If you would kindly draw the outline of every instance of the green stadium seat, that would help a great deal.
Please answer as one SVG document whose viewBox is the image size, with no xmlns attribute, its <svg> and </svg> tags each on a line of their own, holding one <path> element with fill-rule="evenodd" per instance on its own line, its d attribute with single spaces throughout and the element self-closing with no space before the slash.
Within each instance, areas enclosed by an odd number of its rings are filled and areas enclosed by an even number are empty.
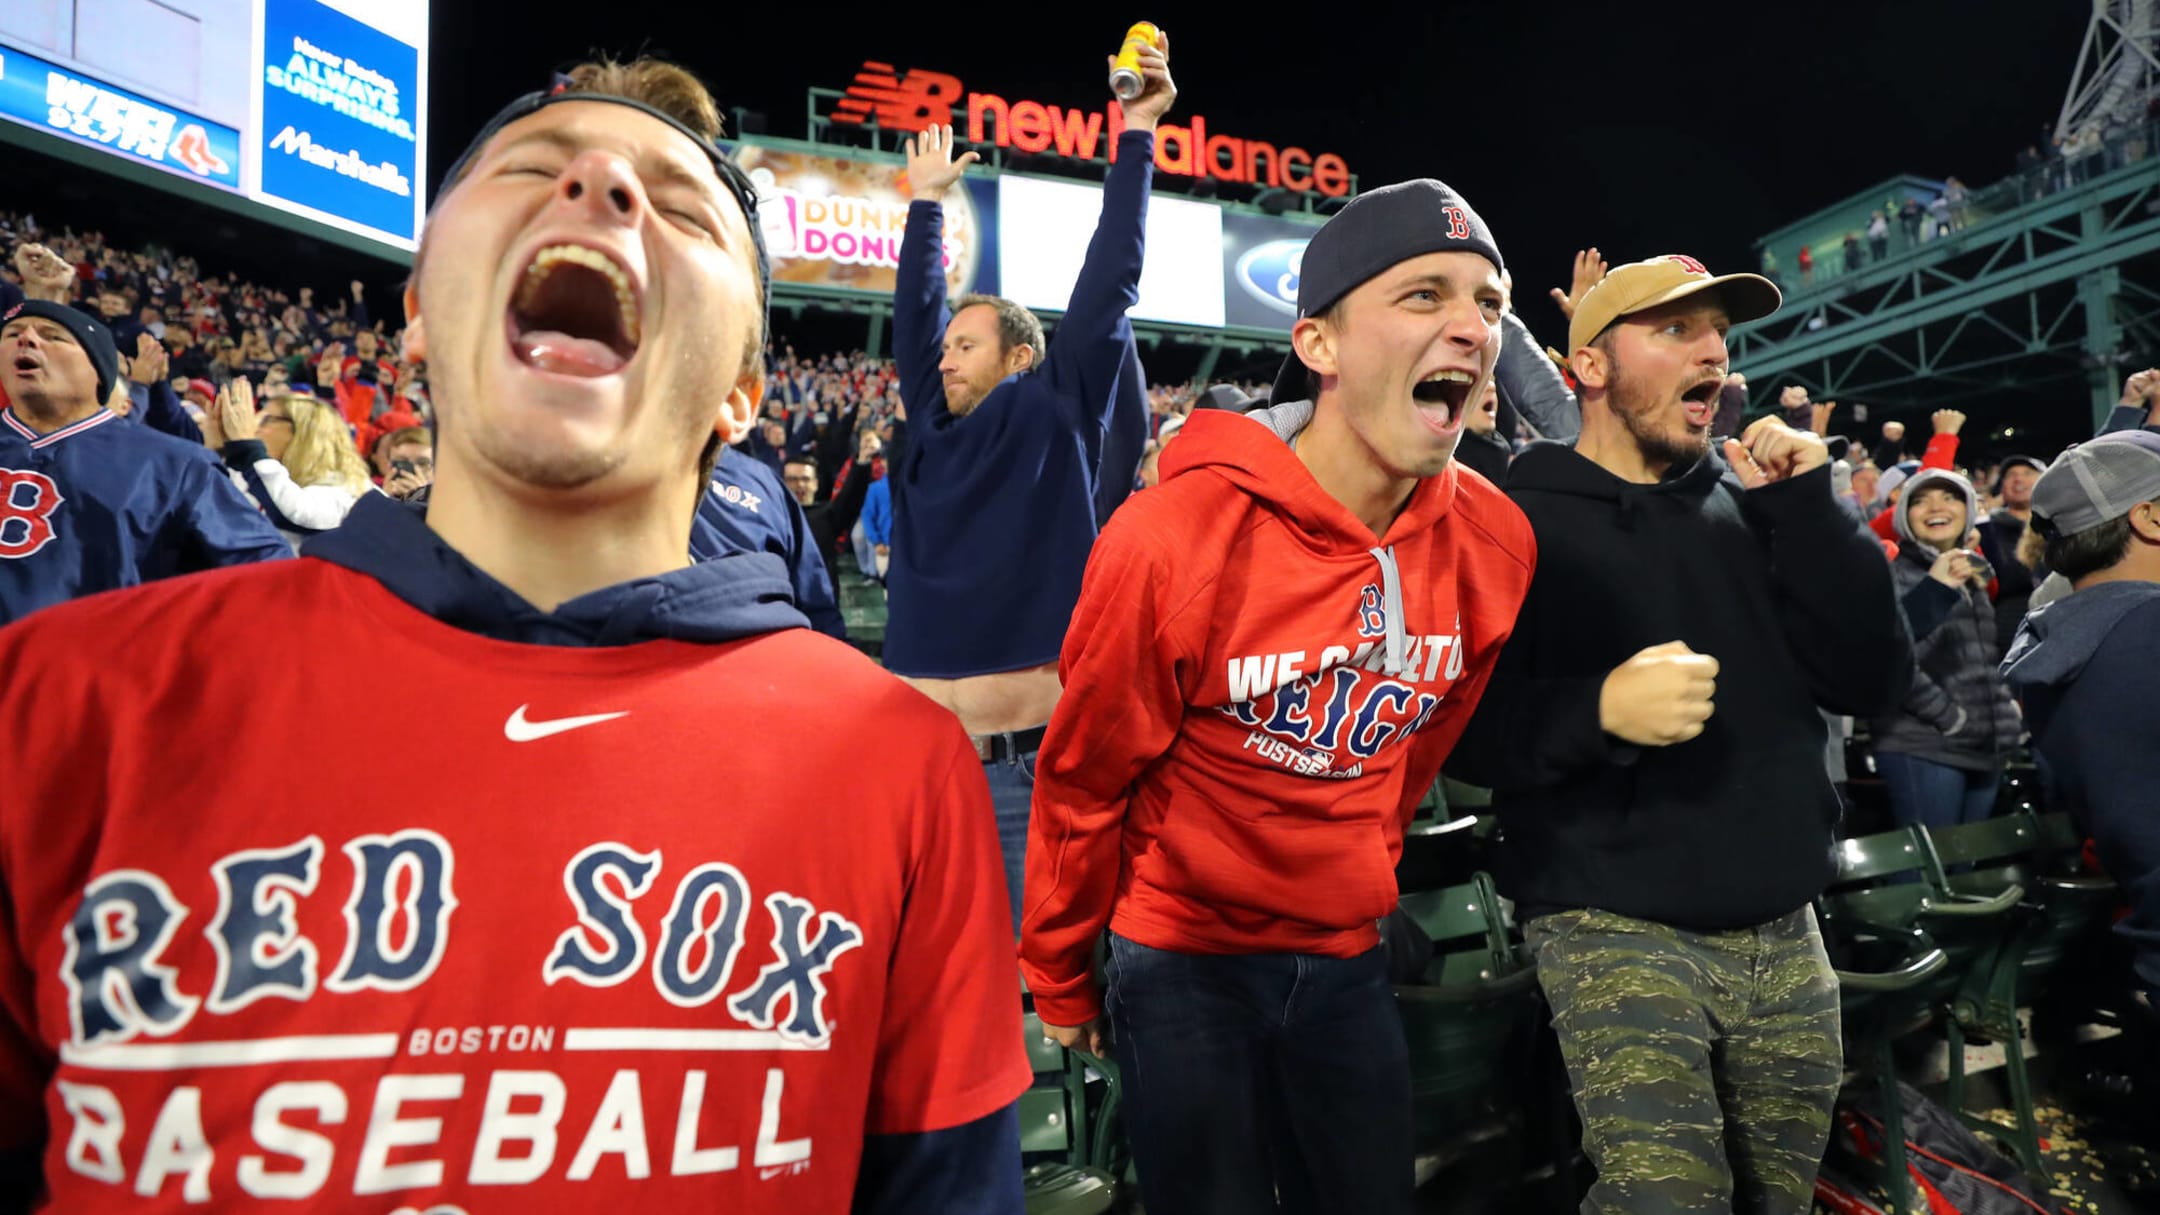
<svg viewBox="0 0 2160 1215">
<path fill-rule="evenodd" d="M 1489 876 L 1480 871 L 1470 882 L 1440 890 L 1403 895 L 1402 907 L 1436 945 L 1424 985 L 1397 985 L 1395 992 L 1409 1049 L 1416 1144 L 1420 1156 L 1459 1157 L 1464 1144 L 1485 1142 L 1520 1128 L 1519 1084 L 1526 1044 L 1540 1022 L 1540 1002 L 1535 971 L 1521 946 L 1511 941 L 1503 907 Z"/>
<path fill-rule="evenodd" d="M 1838 841 L 1832 888 L 1817 900 L 1817 912 L 1839 981 L 1848 1060 L 1862 1076 L 1874 1079 L 1884 1097 L 1885 1147 L 1882 1176 L 1901 1180 L 1906 1176 L 1902 1111 L 1898 1100 L 1891 1042 L 1936 1022 L 1970 975 L 1988 965 L 1999 940 L 2009 928 L 2003 918 L 2022 900 L 2023 888 L 2013 887 L 1989 898 L 1958 898 L 1943 890 L 1933 851 L 1918 827 Z M 1885 1187 L 1895 1195 L 1908 1192 L 1903 1184 Z"/>
<path fill-rule="evenodd" d="M 1949 1103 L 1975 1130 L 2005 1140 L 2027 1169 L 2045 1177 L 2032 1083 L 2024 1056 L 2019 1010 L 2037 998 L 2072 946 L 2102 925 L 2115 885 L 2103 877 L 2050 871 L 2040 817 L 2021 812 L 1928 833 L 1944 891 L 1967 899 L 1994 897 L 2012 888 L 2027 892 L 2010 917 L 2010 926 L 1986 964 L 1969 973 L 1955 1000 L 1946 1029 L 1950 1045 Z M 2009 1130 L 1965 1113 L 1962 1103 L 1965 1084 L 1964 1047 L 1967 1037 L 1997 1042 L 2005 1047 L 2007 1080 L 2017 1124 Z M 2050 829 L 2059 835 L 2068 823 Z"/>
<path fill-rule="evenodd" d="M 1024 1043 L 1037 1083 L 1022 1094 L 1019 1103 L 1021 1149 L 1024 1157 L 1056 1156 L 1029 1166 L 1022 1177 L 1027 1215 L 1097 1215 L 1113 1206 L 1121 1189 L 1114 1173 L 1094 1165 L 1100 1137 L 1089 1135 L 1089 1094 L 1086 1069 L 1080 1060 L 1047 1036 L 1038 1015 L 1029 1011 L 1023 1018 Z"/>
</svg>

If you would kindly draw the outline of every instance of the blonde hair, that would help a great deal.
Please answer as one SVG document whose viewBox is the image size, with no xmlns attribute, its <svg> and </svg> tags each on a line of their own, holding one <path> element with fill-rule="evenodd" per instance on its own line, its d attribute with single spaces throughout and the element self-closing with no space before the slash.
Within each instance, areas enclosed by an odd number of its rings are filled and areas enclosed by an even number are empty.
<svg viewBox="0 0 2160 1215">
<path fill-rule="evenodd" d="M 292 420 L 293 433 L 281 459 L 296 484 L 304 487 L 322 484 L 339 484 L 356 496 L 368 490 L 370 481 L 366 464 L 360 456 L 345 423 L 336 410 L 311 397 L 295 394 L 281 398 Z"/>
</svg>

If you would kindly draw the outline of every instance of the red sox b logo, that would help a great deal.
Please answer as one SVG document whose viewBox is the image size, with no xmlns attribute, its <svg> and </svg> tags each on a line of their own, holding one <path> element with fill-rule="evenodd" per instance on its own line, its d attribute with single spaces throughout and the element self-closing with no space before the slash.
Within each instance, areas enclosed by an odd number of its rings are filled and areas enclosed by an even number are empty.
<svg viewBox="0 0 2160 1215">
<path fill-rule="evenodd" d="M 1678 263 L 1691 273 L 1707 275 L 1709 272 L 1706 266 L 1698 260 L 1690 256 L 1674 254 L 1675 255 L 1666 255 L 1665 259 Z"/>
<path fill-rule="evenodd" d="M 51 479 L 38 472 L 0 468 L 0 559 L 20 559 L 34 554 L 56 537 L 49 517 L 64 500 Z"/>
<path fill-rule="evenodd" d="M 1358 635 L 1362 638 L 1378 638 L 1386 635 L 1386 618 L 1380 587 L 1368 584 L 1361 589 L 1358 616 Z"/>
<path fill-rule="evenodd" d="M 1448 238 L 1457 240 L 1468 239 L 1471 235 L 1471 230 L 1468 224 L 1465 210 L 1460 207 L 1449 206 L 1442 208 L 1449 222 Z"/>
</svg>

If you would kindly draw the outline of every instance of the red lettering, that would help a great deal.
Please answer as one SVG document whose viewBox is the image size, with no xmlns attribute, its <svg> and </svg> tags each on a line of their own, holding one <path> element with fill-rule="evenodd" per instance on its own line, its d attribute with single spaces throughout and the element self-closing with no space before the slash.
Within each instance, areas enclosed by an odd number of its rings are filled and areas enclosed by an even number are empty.
<svg viewBox="0 0 2160 1215">
<path fill-rule="evenodd" d="M 1120 102 L 1114 100 L 1109 103 L 1107 110 L 1108 120 L 1108 161 L 1114 165 L 1116 159 L 1119 139 L 1125 128 L 1123 109 Z"/>
<path fill-rule="evenodd" d="M 1293 174 L 1310 166 L 1312 157 L 1303 149 L 1295 146 L 1283 149 L 1281 155 L 1281 179 L 1284 186 L 1297 191 L 1308 191 L 1313 187 L 1309 173 L 1299 178 Z"/>
<path fill-rule="evenodd" d="M 1062 115 L 1053 107 L 1050 116 L 1054 125 L 1053 138 L 1058 155 L 1090 159 L 1095 157 L 1098 138 L 1102 125 L 1102 115 L 1080 110 L 1067 110 Z"/>
<path fill-rule="evenodd" d="M 1465 211 L 1461 207 L 1448 206 L 1443 209 L 1449 221 L 1448 238 L 1457 240 L 1468 239 L 1471 234 Z"/>
<path fill-rule="evenodd" d="M 1257 184 L 1261 181 L 1260 159 L 1264 151 L 1267 159 L 1266 184 L 1272 187 L 1281 185 L 1278 152 L 1274 146 L 1265 142 L 1251 141 L 1246 144 L 1249 164 L 1247 181 Z"/>
<path fill-rule="evenodd" d="M 1332 197 L 1339 197 L 1347 192 L 1349 184 L 1349 174 L 1346 163 L 1337 154 L 1327 153 L 1319 156 L 1314 161 L 1313 181 L 1319 192 Z"/>
<path fill-rule="evenodd" d="M 1219 134 L 1207 138 L 1203 152 L 1203 161 L 1206 171 L 1223 180 L 1238 182 L 1251 182 L 1253 178 L 1247 154 L 1248 145 L 1243 141 Z M 1223 164 L 1222 153 L 1226 150 L 1231 154 L 1228 165 Z"/>
<path fill-rule="evenodd" d="M 1040 153 L 1049 149 L 1051 142 L 1051 116 L 1041 104 L 1031 101 L 1022 101 L 1011 105 L 1010 116 L 1012 146 L 1026 153 Z"/>
<path fill-rule="evenodd" d="M 1187 129 L 1173 124 L 1162 124 L 1157 127 L 1155 157 L 1157 168 L 1163 172 L 1189 176 L 1195 175 L 1193 134 Z"/>
<path fill-rule="evenodd" d="M 978 93 L 970 95 L 968 109 L 968 138 L 971 143 L 993 142 L 1001 147 L 1010 145 L 1007 131 L 1008 121 L 1008 105 L 1004 99 L 995 95 Z M 996 124 L 994 136 L 986 140 L 984 132 L 984 120 L 986 116 L 994 119 Z"/>
</svg>

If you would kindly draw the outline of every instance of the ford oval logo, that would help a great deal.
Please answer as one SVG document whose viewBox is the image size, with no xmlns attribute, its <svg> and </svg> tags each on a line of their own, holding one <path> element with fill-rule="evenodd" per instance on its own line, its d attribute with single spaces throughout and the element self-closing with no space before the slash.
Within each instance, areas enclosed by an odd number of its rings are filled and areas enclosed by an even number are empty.
<svg viewBox="0 0 2160 1215">
<path fill-rule="evenodd" d="M 1270 308 L 1288 315 L 1295 315 L 1302 257 L 1310 238 L 1273 240 L 1258 245 L 1241 255 L 1236 265 L 1235 277 L 1239 287 Z"/>
</svg>

